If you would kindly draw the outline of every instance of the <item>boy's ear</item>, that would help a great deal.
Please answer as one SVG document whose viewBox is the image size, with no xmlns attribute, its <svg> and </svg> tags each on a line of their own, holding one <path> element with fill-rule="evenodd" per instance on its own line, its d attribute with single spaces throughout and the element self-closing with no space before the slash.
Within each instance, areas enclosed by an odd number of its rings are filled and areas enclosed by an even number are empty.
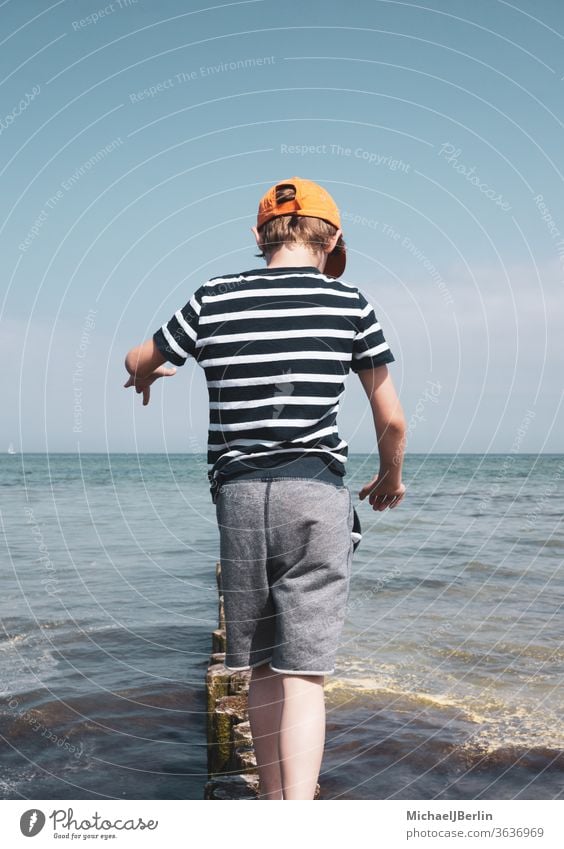
<svg viewBox="0 0 564 849">
<path fill-rule="evenodd" d="M 258 246 L 260 247 L 260 237 L 257 229 L 256 226 L 253 226 L 250 228 L 254 235 Z"/>
<path fill-rule="evenodd" d="M 327 244 L 326 252 L 329 254 L 333 251 L 339 239 L 342 235 L 342 230 L 338 229 L 334 235 Z"/>
</svg>

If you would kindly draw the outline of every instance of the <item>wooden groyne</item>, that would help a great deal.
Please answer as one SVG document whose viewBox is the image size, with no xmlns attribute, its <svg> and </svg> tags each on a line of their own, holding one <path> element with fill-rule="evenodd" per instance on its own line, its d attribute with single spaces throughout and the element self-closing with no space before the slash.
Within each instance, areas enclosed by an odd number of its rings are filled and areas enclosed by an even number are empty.
<svg viewBox="0 0 564 849">
<path fill-rule="evenodd" d="M 221 579 L 221 566 L 217 561 L 216 570 L 219 598 L 218 627 L 212 634 L 212 651 L 206 676 L 207 714 L 208 779 L 204 789 L 204 798 L 211 800 L 241 799 L 258 800 L 259 783 L 251 732 L 248 717 L 248 689 L 251 671 L 231 672 L 225 668 L 225 620 Z"/>
<path fill-rule="evenodd" d="M 206 677 L 207 709 L 207 727 L 208 779 L 204 788 L 204 800 L 259 800 L 259 780 L 251 731 L 248 719 L 248 691 L 251 674 L 250 670 L 231 672 L 224 667 L 226 644 L 224 604 L 221 582 L 221 564 L 216 562 L 216 573 L 219 597 L 218 628 L 212 632 L 212 649 Z M 319 784 L 317 784 L 315 799 L 319 798 Z"/>
</svg>

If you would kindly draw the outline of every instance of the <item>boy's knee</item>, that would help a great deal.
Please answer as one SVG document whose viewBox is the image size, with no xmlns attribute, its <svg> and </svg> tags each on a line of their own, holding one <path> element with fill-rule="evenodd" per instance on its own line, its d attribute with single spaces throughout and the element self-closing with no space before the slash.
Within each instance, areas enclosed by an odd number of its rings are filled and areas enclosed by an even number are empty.
<svg viewBox="0 0 564 849">
<path fill-rule="evenodd" d="M 298 674 L 286 673 L 281 675 L 285 681 L 290 681 L 295 680 L 301 682 L 306 682 L 321 685 L 323 685 L 325 677 L 324 675 L 318 675 Z"/>
</svg>

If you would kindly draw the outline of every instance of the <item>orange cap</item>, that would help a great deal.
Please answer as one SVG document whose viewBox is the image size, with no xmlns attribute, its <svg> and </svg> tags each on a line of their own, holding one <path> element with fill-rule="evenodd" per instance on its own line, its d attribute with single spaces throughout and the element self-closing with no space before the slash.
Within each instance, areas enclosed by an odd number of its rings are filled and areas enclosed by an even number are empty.
<svg viewBox="0 0 564 849">
<path fill-rule="evenodd" d="M 322 187 L 315 182 L 295 176 L 287 180 L 282 180 L 270 188 L 262 198 L 259 204 L 257 220 L 257 229 L 274 217 L 291 214 L 320 218 L 341 229 L 340 215 L 338 208 L 330 194 Z M 344 271 L 346 263 L 346 251 L 344 246 L 336 246 L 327 259 L 324 273 L 332 277 L 339 277 Z M 277 186 L 288 185 L 295 187 L 295 199 L 280 204 L 276 203 L 276 192 Z"/>
</svg>

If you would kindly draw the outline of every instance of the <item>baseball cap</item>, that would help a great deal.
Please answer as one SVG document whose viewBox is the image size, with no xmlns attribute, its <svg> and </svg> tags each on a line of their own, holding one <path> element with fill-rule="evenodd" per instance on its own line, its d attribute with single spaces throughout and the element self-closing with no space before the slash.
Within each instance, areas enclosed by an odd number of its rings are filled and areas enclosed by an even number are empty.
<svg viewBox="0 0 564 849">
<path fill-rule="evenodd" d="M 295 214 L 323 219 L 339 229 L 341 225 L 339 210 L 330 194 L 320 185 L 312 181 L 295 176 L 286 180 L 282 180 L 270 188 L 260 200 L 257 218 L 257 229 L 271 219 L 282 215 Z M 324 273 L 332 277 L 339 277 L 344 271 L 346 264 L 346 250 L 344 245 L 338 245 L 328 256 Z M 276 198 L 276 189 L 282 186 L 292 186 L 295 190 L 295 198 L 278 204 Z"/>
</svg>

